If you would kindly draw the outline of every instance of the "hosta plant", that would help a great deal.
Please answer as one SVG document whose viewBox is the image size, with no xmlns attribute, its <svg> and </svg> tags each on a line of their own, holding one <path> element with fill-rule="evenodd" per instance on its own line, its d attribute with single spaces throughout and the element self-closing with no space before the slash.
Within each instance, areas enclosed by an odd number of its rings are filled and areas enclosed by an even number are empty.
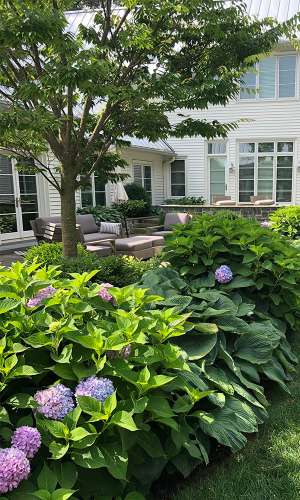
<svg viewBox="0 0 300 500">
<path fill-rule="evenodd" d="M 240 217 L 235 219 L 229 218 L 223 214 L 209 215 L 205 214 L 196 218 L 187 225 L 177 226 L 166 242 L 166 251 L 164 257 L 177 271 L 191 283 L 199 287 L 204 283 L 211 283 L 211 287 L 215 287 L 215 282 L 211 278 L 211 273 L 215 273 L 220 266 L 229 265 L 233 275 L 233 280 L 227 284 L 218 284 L 219 289 L 230 293 L 238 290 L 242 297 L 255 303 L 257 309 L 261 315 L 268 314 L 287 323 L 292 330 L 299 331 L 300 325 L 300 309 L 299 305 L 300 289 L 300 256 L 298 251 L 290 245 L 287 239 L 267 228 L 261 227 L 256 221 Z"/>
</svg>

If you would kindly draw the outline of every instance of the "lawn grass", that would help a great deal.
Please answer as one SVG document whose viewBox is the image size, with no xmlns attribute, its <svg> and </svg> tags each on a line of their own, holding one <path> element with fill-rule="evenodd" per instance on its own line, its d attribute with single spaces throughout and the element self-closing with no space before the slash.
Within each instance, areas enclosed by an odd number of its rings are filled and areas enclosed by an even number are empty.
<svg viewBox="0 0 300 500">
<path fill-rule="evenodd" d="M 266 424 L 260 427 L 260 431 L 254 440 L 250 441 L 245 449 L 229 458 L 224 463 L 208 468 L 206 472 L 197 472 L 189 479 L 182 483 L 177 492 L 171 496 L 172 500 L 275 500 L 300 500 L 300 367 L 298 367 L 294 382 L 290 385 L 291 395 L 287 395 L 278 389 L 272 390 L 272 399 L 269 411 L 270 418 Z M 300 358 L 300 339 L 293 348 Z"/>
</svg>

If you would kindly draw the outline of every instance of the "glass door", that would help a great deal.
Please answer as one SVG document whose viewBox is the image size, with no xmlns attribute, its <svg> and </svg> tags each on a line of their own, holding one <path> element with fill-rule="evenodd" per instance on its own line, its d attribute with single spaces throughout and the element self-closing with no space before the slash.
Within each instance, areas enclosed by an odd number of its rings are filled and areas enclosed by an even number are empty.
<svg viewBox="0 0 300 500">
<path fill-rule="evenodd" d="M 210 170 L 210 202 L 212 203 L 214 195 L 226 195 L 226 157 L 215 157 L 213 158 L 209 158 Z"/>
<path fill-rule="evenodd" d="M 18 217 L 16 189 L 16 180 L 11 160 L 5 156 L 0 156 L 0 228 L 1 238 L 7 240 L 19 237 L 19 230 L 20 230 Z"/>
<path fill-rule="evenodd" d="M 0 231 L 2 240 L 6 240 L 28 236 L 32 235 L 30 220 L 35 219 L 38 215 L 38 205 L 37 184 L 35 175 L 18 173 L 14 166 L 14 164 L 8 157 L 0 155 Z"/>
</svg>

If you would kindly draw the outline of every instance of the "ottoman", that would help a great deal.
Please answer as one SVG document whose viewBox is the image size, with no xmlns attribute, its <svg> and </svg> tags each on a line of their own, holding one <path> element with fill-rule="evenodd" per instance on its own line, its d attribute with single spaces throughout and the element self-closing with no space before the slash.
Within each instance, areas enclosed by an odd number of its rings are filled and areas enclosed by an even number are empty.
<svg viewBox="0 0 300 500">
<path fill-rule="evenodd" d="M 115 240 L 116 255 L 130 255 L 142 259 L 147 259 L 152 257 L 158 253 L 161 248 L 163 242 L 163 238 L 159 237 L 149 236 L 145 236 L 142 235 L 138 236 L 134 236 L 127 238 L 123 238 Z"/>
</svg>

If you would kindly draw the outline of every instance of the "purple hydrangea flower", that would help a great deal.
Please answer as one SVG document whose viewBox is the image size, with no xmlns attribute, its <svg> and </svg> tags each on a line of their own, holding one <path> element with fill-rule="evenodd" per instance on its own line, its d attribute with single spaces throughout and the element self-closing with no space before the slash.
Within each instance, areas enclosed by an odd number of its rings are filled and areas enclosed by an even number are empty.
<svg viewBox="0 0 300 500">
<path fill-rule="evenodd" d="M 107 358 L 110 359 L 114 359 L 119 358 L 128 359 L 131 353 L 132 349 L 131 344 L 128 345 L 117 351 L 109 350 L 106 353 Z"/>
<path fill-rule="evenodd" d="M 50 286 L 47 287 L 42 289 L 32 298 L 27 302 L 27 307 L 32 308 L 38 306 L 43 300 L 52 296 L 56 291 L 56 289 L 50 285 Z"/>
<path fill-rule="evenodd" d="M 85 379 L 80 382 L 77 387 L 75 391 L 75 397 L 82 396 L 87 396 L 92 397 L 102 402 L 106 401 L 106 398 L 112 395 L 115 390 L 113 384 L 110 379 L 106 378 L 99 378 L 95 376 L 90 377 Z"/>
<path fill-rule="evenodd" d="M 6 493 L 18 487 L 21 481 L 27 479 L 30 473 L 30 464 L 28 459 L 24 453 L 20 450 L 16 448 L 12 447 L 10 448 L 0 449 L 0 494 Z"/>
<path fill-rule="evenodd" d="M 37 429 L 29 426 L 22 426 L 17 428 L 12 437 L 11 442 L 13 447 L 18 449 L 22 451 L 29 459 L 33 458 L 39 449 L 41 445 L 41 435 Z"/>
<path fill-rule="evenodd" d="M 109 293 L 107 289 L 113 287 L 113 285 L 109 283 L 102 283 L 101 286 L 101 288 L 98 293 L 102 300 L 109 302 L 114 300 L 113 296 Z"/>
<path fill-rule="evenodd" d="M 58 384 L 47 389 L 39 391 L 35 394 L 34 398 L 38 405 L 37 411 L 46 417 L 56 420 L 62 420 L 68 413 L 74 409 L 74 405 L 73 394 L 71 390 L 62 384 Z"/>
<path fill-rule="evenodd" d="M 263 221 L 262 221 L 260 225 L 261 225 L 261 227 L 265 228 L 269 228 L 271 227 L 271 223 L 269 221 L 265 220 Z"/>
<path fill-rule="evenodd" d="M 221 265 L 215 272 L 215 277 L 218 283 L 223 284 L 230 283 L 233 277 L 233 274 L 229 266 L 225 265 Z"/>
</svg>

